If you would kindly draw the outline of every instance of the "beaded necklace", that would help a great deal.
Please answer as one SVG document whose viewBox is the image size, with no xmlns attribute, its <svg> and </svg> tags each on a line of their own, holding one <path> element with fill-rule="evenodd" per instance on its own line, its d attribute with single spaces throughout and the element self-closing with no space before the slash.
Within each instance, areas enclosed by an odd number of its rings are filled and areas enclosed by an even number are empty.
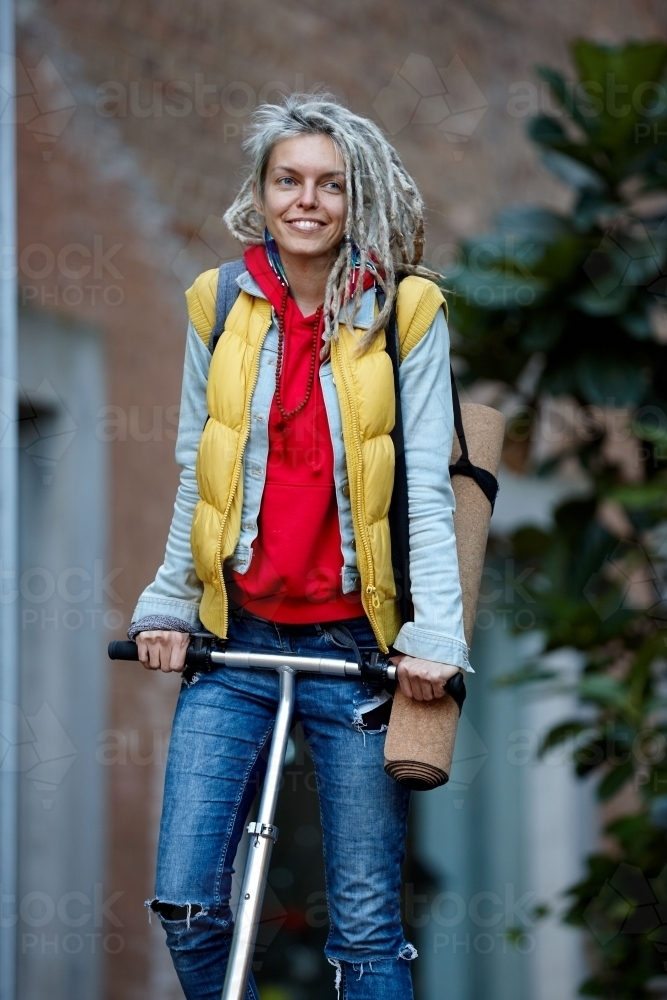
<svg viewBox="0 0 667 1000">
<path fill-rule="evenodd" d="M 278 346 L 275 383 L 276 387 L 276 402 L 283 421 L 290 420 L 307 405 L 312 391 L 316 364 L 319 328 L 322 311 L 322 305 L 317 308 L 313 324 L 313 339 L 308 378 L 305 396 L 298 405 L 289 411 L 285 410 L 282 400 L 281 391 L 281 379 L 283 362 L 285 317 L 289 288 L 285 285 L 280 312 L 278 316 Z"/>
<path fill-rule="evenodd" d="M 282 400 L 280 387 L 283 361 L 285 332 L 284 328 L 289 286 L 277 245 L 269 230 L 265 226 L 264 239 L 267 257 L 271 267 L 283 286 L 283 295 L 280 312 L 278 316 L 278 353 L 276 367 L 276 402 L 283 421 L 293 418 L 308 403 L 313 387 L 317 353 L 319 328 L 323 307 L 319 306 L 316 311 L 313 324 L 313 342 L 306 393 L 302 401 L 290 411 L 285 410 Z M 351 244 L 351 257 L 352 271 L 350 285 L 350 296 L 352 295 L 359 277 L 361 265 L 361 254 L 359 248 L 348 236 L 344 236 L 345 241 Z M 366 266 L 373 274 L 378 272 L 372 260 L 367 259 Z"/>
</svg>

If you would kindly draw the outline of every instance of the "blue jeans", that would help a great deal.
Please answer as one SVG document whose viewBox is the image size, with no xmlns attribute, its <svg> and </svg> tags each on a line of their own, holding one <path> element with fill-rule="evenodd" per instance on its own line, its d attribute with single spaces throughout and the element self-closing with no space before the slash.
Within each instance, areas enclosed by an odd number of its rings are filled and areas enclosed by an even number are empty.
<svg viewBox="0 0 667 1000">
<path fill-rule="evenodd" d="M 150 905 L 163 922 L 174 965 L 187 1000 L 219 1000 L 233 931 L 230 899 L 234 858 L 265 762 L 261 753 L 271 736 L 278 698 L 279 679 L 276 673 L 223 667 L 182 686 L 171 735 L 158 854 L 156 897 Z M 410 794 L 383 772 L 384 730 L 377 720 L 383 691 L 375 685 L 351 679 L 301 674 L 296 679 L 295 721 L 300 721 L 314 761 L 323 831 L 327 898 L 330 928 L 324 953 L 334 967 L 340 1000 L 412 1000 L 409 962 L 417 953 L 404 937 L 400 917 L 400 878 Z M 230 647 L 340 656 L 341 650 L 324 625 L 284 627 L 256 619 L 230 619 Z M 360 647 L 377 648 L 366 617 L 345 621 Z M 257 987 L 251 978 L 247 993 L 248 1000 L 258 1000 Z"/>
</svg>

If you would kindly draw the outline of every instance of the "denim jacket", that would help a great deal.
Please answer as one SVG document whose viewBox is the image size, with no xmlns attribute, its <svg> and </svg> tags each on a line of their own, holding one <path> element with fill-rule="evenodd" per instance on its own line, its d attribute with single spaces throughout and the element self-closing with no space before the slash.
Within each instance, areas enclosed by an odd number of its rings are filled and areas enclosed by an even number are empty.
<svg viewBox="0 0 667 1000">
<path fill-rule="evenodd" d="M 410 570 L 415 622 L 405 622 L 393 644 L 395 649 L 406 654 L 455 665 L 471 672 L 463 628 L 462 601 L 453 519 L 455 503 L 448 470 L 453 434 L 453 414 L 449 372 L 449 335 L 443 310 L 439 310 L 429 330 L 401 363 L 399 374 L 404 430 L 410 518 Z M 176 458 L 182 470 L 164 560 L 154 580 L 142 593 L 132 618 L 133 624 L 157 615 L 178 619 L 185 629 L 201 629 L 198 611 L 203 588 L 195 572 L 190 543 L 190 530 L 194 508 L 199 498 L 195 469 L 200 436 L 207 417 L 206 390 L 211 355 L 190 323 L 187 336 Z M 278 337 L 276 313 L 261 350 L 258 378 L 251 402 L 251 428 L 243 458 L 243 499 L 240 535 L 230 565 L 240 575 L 248 571 L 256 538 L 269 451 L 268 420 L 274 392 Z M 347 594 L 359 587 L 351 507 L 347 489 L 347 471 L 340 410 L 329 360 L 321 364 L 319 373 L 334 453 L 334 474 L 343 560 L 342 591 Z M 354 319 L 354 327 L 366 329 L 372 324 L 375 306 L 375 289 L 366 290 Z M 236 279 L 241 289 L 254 296 L 266 298 L 247 270 Z"/>
</svg>

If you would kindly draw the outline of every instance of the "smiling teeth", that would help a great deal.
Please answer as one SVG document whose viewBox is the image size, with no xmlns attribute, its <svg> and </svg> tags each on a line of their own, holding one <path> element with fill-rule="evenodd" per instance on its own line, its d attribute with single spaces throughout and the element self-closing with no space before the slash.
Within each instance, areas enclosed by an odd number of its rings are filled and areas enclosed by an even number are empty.
<svg viewBox="0 0 667 1000">
<path fill-rule="evenodd" d="M 296 227 L 305 230 L 312 230 L 320 227 L 321 223 L 314 221 L 299 220 L 295 220 L 290 223 Z"/>
</svg>

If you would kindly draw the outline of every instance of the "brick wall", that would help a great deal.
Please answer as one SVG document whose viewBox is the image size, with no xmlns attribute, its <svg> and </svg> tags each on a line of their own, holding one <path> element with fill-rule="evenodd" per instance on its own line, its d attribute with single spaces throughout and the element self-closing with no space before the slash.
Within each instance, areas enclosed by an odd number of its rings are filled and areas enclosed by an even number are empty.
<svg viewBox="0 0 667 1000">
<path fill-rule="evenodd" d="M 294 90 L 323 83 L 359 112 L 383 121 L 374 103 L 396 72 L 413 53 L 443 70 L 459 58 L 481 93 L 474 108 L 486 109 L 466 141 L 451 141 L 435 124 L 407 124 L 394 134 L 395 145 L 420 186 L 429 207 L 427 255 L 443 264 L 450 240 L 485 227 L 500 207 L 532 199 L 562 206 L 568 193 L 543 172 L 524 136 L 525 120 L 510 113 L 511 85 L 534 80 L 532 65 L 542 62 L 567 68 L 566 41 L 581 34 L 609 41 L 665 35 L 667 10 L 658 0 L 583 0 L 578 5 L 512 0 L 472 4 L 443 0 L 388 4 L 379 0 L 340 0 L 336 3 L 249 0 L 245 3 L 107 0 L 54 1 L 18 4 L 20 67 L 41 67 L 35 100 L 42 113 L 56 107 L 61 117 L 39 122 L 26 96 L 18 132 L 20 250 L 26 251 L 20 277 L 24 297 L 35 307 L 95 323 L 105 341 L 108 361 L 108 396 L 99 406 L 112 405 L 120 425 L 110 446 L 111 525 L 108 564 L 122 570 L 114 582 L 125 627 L 137 596 L 161 560 L 178 475 L 173 458 L 173 408 L 178 402 L 186 315 L 181 291 L 197 271 L 237 252 L 217 220 L 238 186 L 243 160 L 241 142 L 248 109 L 280 87 Z M 125 927 L 126 950 L 108 962 L 108 995 L 112 1000 L 145 997 L 155 992 L 153 942 L 141 903 L 151 893 L 161 768 L 133 763 L 109 769 L 109 886 L 125 894 L 115 908 Z M 148 675 L 128 665 L 111 670 L 110 726 L 124 732 L 135 731 L 146 754 L 155 730 L 167 734 L 177 686 L 173 679 Z M 80 248 L 58 264 L 58 252 L 75 243 Z M 23 93 L 29 96 L 35 82 L 22 75 Z M 71 276 L 86 263 L 94 270 L 79 278 Z"/>
</svg>

